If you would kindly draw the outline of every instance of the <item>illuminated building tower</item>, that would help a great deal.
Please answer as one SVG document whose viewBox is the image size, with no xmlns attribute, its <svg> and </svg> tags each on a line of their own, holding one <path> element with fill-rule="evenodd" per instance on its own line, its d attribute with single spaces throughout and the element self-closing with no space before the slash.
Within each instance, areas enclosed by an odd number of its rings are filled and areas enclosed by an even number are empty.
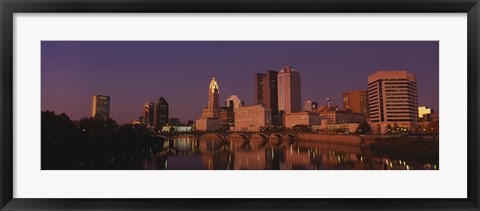
<svg viewBox="0 0 480 211">
<path fill-rule="evenodd" d="M 92 96 L 92 117 L 99 117 L 105 119 L 111 118 L 110 117 L 110 98 L 109 96 L 99 95 L 94 95 L 96 96 Z"/>
<path fill-rule="evenodd" d="M 202 117 L 196 120 L 195 124 L 196 130 L 203 131 L 208 131 L 217 130 L 221 128 L 220 114 L 219 99 L 219 89 L 218 84 L 215 77 L 212 77 L 212 79 L 209 86 L 208 101 L 208 107 L 203 109 L 202 116 Z"/>
<path fill-rule="evenodd" d="M 351 91 L 343 93 L 343 98 L 344 110 L 349 110 L 355 113 L 363 113 L 366 117 L 368 120 L 368 91 L 366 90 L 354 90 L 356 91 Z"/>
<path fill-rule="evenodd" d="M 414 129 L 418 120 L 418 107 L 417 84 L 415 75 L 403 70 L 401 71 L 378 71 L 375 73 L 368 76 L 368 91 L 369 111 L 370 123 L 378 123 L 372 128 L 372 132 L 381 133 L 392 132 L 388 131 L 393 124 L 400 129 L 409 130 Z"/>
<path fill-rule="evenodd" d="M 256 104 L 264 105 L 264 107 L 270 109 L 272 113 L 272 117 L 275 125 L 276 118 L 278 115 L 278 89 L 277 84 L 278 76 L 278 72 L 271 70 L 267 70 L 266 74 L 256 73 L 256 78 L 255 76 L 256 81 L 255 94 Z"/>
<path fill-rule="evenodd" d="M 151 102 L 147 102 L 144 107 L 143 116 L 144 117 L 147 124 L 147 126 L 152 126 L 154 125 L 155 109 L 155 103 Z"/>
<path fill-rule="evenodd" d="M 293 67 L 289 66 L 285 66 L 278 74 L 277 80 L 278 84 L 278 110 L 283 113 L 287 114 L 290 113 L 299 112 L 301 109 L 301 91 L 300 74 Z"/>
<path fill-rule="evenodd" d="M 219 108 L 219 89 L 218 84 L 215 77 L 212 77 L 212 79 L 209 86 L 208 101 L 208 106 L 203 112 L 202 117 L 205 118 L 219 118 L 220 109 Z"/>
<path fill-rule="evenodd" d="M 154 127 L 156 128 L 160 128 L 168 124 L 169 122 L 169 109 L 168 102 L 162 97 L 160 98 L 159 98 L 155 104 L 155 108 L 154 122 Z"/>
</svg>

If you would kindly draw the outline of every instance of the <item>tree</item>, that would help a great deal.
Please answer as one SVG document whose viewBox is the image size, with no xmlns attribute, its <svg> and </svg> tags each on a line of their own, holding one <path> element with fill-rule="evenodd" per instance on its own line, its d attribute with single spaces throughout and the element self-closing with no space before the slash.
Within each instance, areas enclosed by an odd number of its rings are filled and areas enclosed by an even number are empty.
<svg viewBox="0 0 480 211">
<path fill-rule="evenodd" d="M 293 132 L 308 133 L 310 133 L 312 130 L 310 126 L 306 125 L 296 125 L 292 127 L 291 130 Z"/>
<path fill-rule="evenodd" d="M 357 134 L 370 134 L 372 131 L 370 125 L 368 123 L 364 122 L 365 123 L 360 123 L 358 127 L 355 132 Z"/>
</svg>

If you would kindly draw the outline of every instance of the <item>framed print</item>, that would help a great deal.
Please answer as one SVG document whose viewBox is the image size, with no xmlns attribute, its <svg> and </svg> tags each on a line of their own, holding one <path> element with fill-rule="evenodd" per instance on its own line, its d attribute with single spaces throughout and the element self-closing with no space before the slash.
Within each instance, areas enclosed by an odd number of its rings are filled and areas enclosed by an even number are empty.
<svg viewBox="0 0 480 211">
<path fill-rule="evenodd" d="M 315 1 L 162 1 L 4 1 L 0 3 L 2 9 L 1 160 L 1 208 L 7 210 L 34 209 L 98 209 L 219 210 L 388 209 L 431 209 L 478 210 L 478 35 L 479 5 L 477 0 L 457 1 Z"/>
</svg>

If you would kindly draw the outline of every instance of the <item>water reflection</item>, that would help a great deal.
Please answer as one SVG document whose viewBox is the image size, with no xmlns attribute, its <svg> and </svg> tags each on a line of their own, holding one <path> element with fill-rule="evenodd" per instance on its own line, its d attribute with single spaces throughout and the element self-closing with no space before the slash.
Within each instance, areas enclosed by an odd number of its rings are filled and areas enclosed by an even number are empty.
<svg viewBox="0 0 480 211">
<path fill-rule="evenodd" d="M 213 136 L 208 137 L 204 137 L 199 140 L 192 137 L 179 137 L 172 141 L 173 147 L 162 149 L 165 159 L 180 159 L 174 164 L 184 166 L 189 166 L 181 163 L 197 163 L 197 165 L 186 169 L 201 169 L 220 170 L 224 169 L 243 170 L 327 170 L 332 169 L 357 170 L 376 169 L 380 170 L 387 169 L 409 170 L 418 169 L 434 169 L 432 164 L 422 164 L 379 157 L 359 147 L 346 145 L 315 143 L 304 140 L 296 140 L 291 137 L 280 137 L 273 135 L 269 137 L 264 137 L 257 135 L 247 139 L 239 135 L 232 135 L 223 140 L 222 138 Z M 153 163 L 157 156 L 144 158 L 144 162 Z M 166 169 L 181 169 L 170 164 L 169 166 L 164 165 Z M 195 159 L 200 159 L 202 162 L 195 162 Z M 177 158 L 182 155 L 183 158 Z M 184 158 L 185 156 L 193 158 Z"/>
<path fill-rule="evenodd" d="M 274 135 L 267 137 L 255 135 L 248 139 L 239 135 L 233 135 L 224 139 L 217 136 L 206 136 L 199 139 L 187 136 L 181 136 L 167 142 L 158 148 L 145 151 L 140 155 L 126 156 L 126 159 L 115 159 L 109 163 L 103 162 L 93 163 L 86 168 L 111 169 L 171 170 L 298 170 L 403 170 L 426 169 L 438 169 L 436 164 L 417 163 L 413 161 L 405 161 L 376 156 L 368 150 L 357 146 L 317 143 L 306 140 L 297 140 L 291 137 L 279 137 Z"/>
</svg>

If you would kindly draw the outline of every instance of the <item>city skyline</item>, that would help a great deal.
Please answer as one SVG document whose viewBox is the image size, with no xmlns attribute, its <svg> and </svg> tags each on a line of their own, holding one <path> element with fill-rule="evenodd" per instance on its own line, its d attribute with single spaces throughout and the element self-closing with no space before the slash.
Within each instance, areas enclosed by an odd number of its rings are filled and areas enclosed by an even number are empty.
<svg viewBox="0 0 480 211">
<path fill-rule="evenodd" d="M 128 123 L 142 115 L 140 109 L 145 103 L 163 96 L 169 104 L 171 117 L 180 118 L 182 122 L 197 119 L 207 104 L 206 95 L 207 89 L 206 85 L 212 76 L 217 77 L 220 90 L 219 102 L 223 102 L 231 95 L 237 95 L 247 105 L 255 105 L 255 73 L 263 73 L 270 69 L 278 72 L 284 66 L 291 65 L 302 75 L 301 104 L 310 99 L 324 105 L 327 97 L 332 98 L 333 104 L 343 108 L 342 96 L 344 92 L 367 88 L 367 76 L 379 70 L 404 70 L 417 74 L 419 105 L 425 105 L 439 112 L 438 103 L 438 42 L 423 41 L 393 42 L 377 42 L 285 41 L 228 41 L 122 42 L 108 42 L 48 41 L 42 43 L 42 110 L 52 110 L 59 114 L 64 112 L 74 120 L 89 116 L 92 95 L 103 94 L 111 97 L 110 116 L 120 123 Z"/>
</svg>

